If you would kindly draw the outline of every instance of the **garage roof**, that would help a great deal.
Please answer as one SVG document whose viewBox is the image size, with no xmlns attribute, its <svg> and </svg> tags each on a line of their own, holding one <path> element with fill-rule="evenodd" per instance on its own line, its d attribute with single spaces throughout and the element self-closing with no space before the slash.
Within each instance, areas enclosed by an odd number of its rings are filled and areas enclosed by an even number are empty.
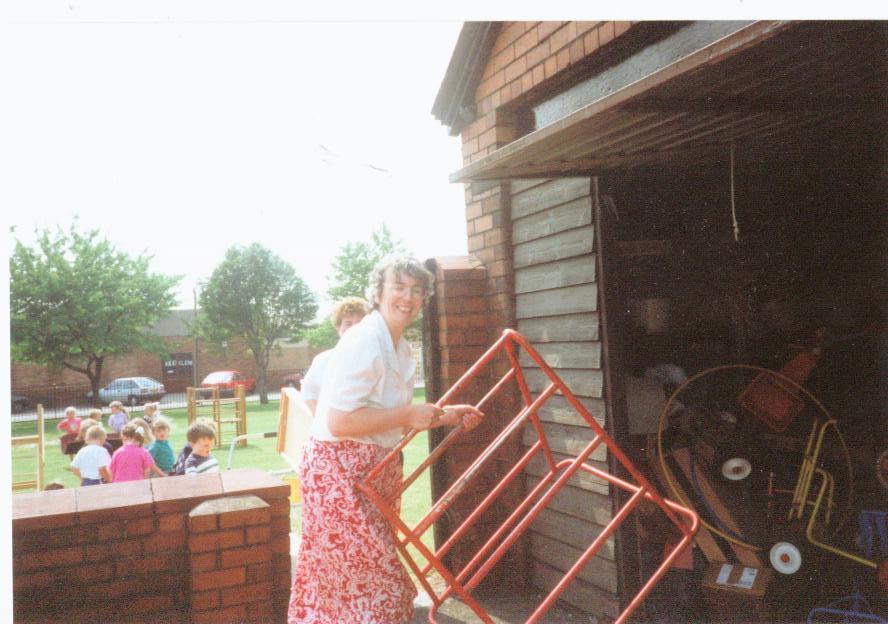
<svg viewBox="0 0 888 624">
<path fill-rule="evenodd" d="M 875 132 L 884 132 L 884 106 L 886 91 L 886 48 L 888 25 L 877 22 L 796 22 L 758 21 L 745 27 L 518 139 L 451 175 L 451 182 L 504 179 L 593 175 L 661 163 L 692 162 L 711 153 L 724 153 L 729 142 L 770 138 L 802 127 L 837 123 L 846 124 L 852 119 L 875 124 Z"/>
</svg>

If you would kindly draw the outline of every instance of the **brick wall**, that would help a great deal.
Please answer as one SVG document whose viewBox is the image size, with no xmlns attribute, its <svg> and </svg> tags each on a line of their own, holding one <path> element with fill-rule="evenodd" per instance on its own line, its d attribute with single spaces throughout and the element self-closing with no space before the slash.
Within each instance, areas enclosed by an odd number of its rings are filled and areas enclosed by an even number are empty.
<svg viewBox="0 0 888 624">
<path fill-rule="evenodd" d="M 12 499 L 13 605 L 16 622 L 68 621 L 73 622 L 126 621 L 224 622 L 228 621 L 285 622 L 290 589 L 289 487 L 277 478 L 257 469 L 238 469 L 215 474 L 173 477 L 17 495 Z"/>
<path fill-rule="evenodd" d="M 427 327 L 427 346 L 433 355 L 426 387 L 428 400 L 436 401 L 476 362 L 499 336 L 505 326 L 501 299 L 491 295 L 490 290 L 495 283 L 479 260 L 472 256 L 435 258 L 431 265 L 435 272 L 435 294 L 426 313 L 432 327 Z M 517 403 L 509 392 L 500 395 L 484 407 L 486 417 L 480 426 L 459 438 L 449 449 L 436 468 L 432 486 L 434 499 L 438 499 L 455 480 L 517 413 Z M 436 543 L 440 545 L 502 478 L 514 463 L 512 459 L 518 451 L 520 441 L 517 437 L 505 445 L 477 476 L 471 487 L 458 497 L 449 511 L 436 525 Z M 476 524 L 474 529 L 461 538 L 445 560 L 451 571 L 457 571 L 467 563 L 520 499 L 522 493 L 518 484 L 501 495 L 497 504 Z M 497 360 L 449 402 L 477 404 L 509 366 L 502 360 Z M 522 566 L 514 564 L 523 557 L 520 545 L 512 550 L 506 562 L 497 567 L 488 578 L 493 583 L 522 581 Z M 432 430 L 432 443 L 437 444 L 446 432 Z"/>
</svg>

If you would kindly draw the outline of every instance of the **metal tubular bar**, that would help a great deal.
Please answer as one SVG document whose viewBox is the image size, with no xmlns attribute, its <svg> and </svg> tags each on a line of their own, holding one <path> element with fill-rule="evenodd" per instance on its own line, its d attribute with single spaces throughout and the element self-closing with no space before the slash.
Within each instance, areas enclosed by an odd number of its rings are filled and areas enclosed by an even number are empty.
<svg viewBox="0 0 888 624">
<path fill-rule="evenodd" d="M 570 464 L 536 503 L 505 539 L 494 551 L 465 586 L 471 590 L 476 586 L 526 529 L 573 475 L 579 467 L 601 442 L 600 436 L 596 436 Z"/>
<path fill-rule="evenodd" d="M 455 440 L 462 432 L 462 423 L 456 425 L 419 466 L 408 476 L 404 478 L 397 491 L 400 494 L 407 490 L 419 476 L 424 471 L 441 456 L 444 452 Z M 480 410 L 483 405 L 510 380 L 515 374 L 515 369 L 510 369 L 488 393 L 481 400 L 475 407 Z M 444 407 L 439 401 L 438 407 Z"/>
<path fill-rule="evenodd" d="M 414 534 L 393 509 L 386 500 L 364 482 L 360 482 L 355 486 L 373 502 L 395 527 L 399 531 L 406 535 L 410 542 L 426 560 L 432 563 L 434 568 L 444 579 L 449 587 L 453 587 L 462 600 L 474 611 L 485 624 L 494 624 L 486 612 L 443 564 L 425 545 L 419 538 L 419 534 Z M 401 554 L 412 560 L 405 546 L 396 539 L 395 541 Z M 423 584 L 427 591 L 431 590 L 427 582 Z M 435 601 L 435 595 L 433 591 L 428 594 Z M 434 611 L 440 605 L 440 601 L 433 606 Z"/>
<path fill-rule="evenodd" d="M 532 423 L 537 433 L 538 439 L 542 441 L 544 453 L 550 471 L 554 469 L 555 461 L 550 448 L 541 424 L 535 410 L 531 414 Z M 519 387 L 526 406 L 532 405 L 532 397 L 523 375 L 518 375 L 518 381 Z M 520 364 L 514 350 L 513 342 L 508 342 L 506 345 L 506 350 L 510 363 L 514 370 L 520 371 Z"/>
<path fill-rule="evenodd" d="M 583 554 L 571 567 L 527 620 L 527 624 L 535 623 L 543 616 L 567 587 L 613 533 L 617 527 L 636 506 L 644 495 L 645 490 L 639 488 L 586 550 Z"/>
<path fill-rule="evenodd" d="M 436 556 L 443 557 L 450 549 L 455 541 L 459 539 L 489 507 L 499 495 L 511 482 L 516 477 L 520 474 L 533 457 L 540 449 L 540 442 L 538 441 L 528 450 L 520 461 L 507 473 L 503 479 L 484 499 L 463 522 L 460 526 L 436 552 Z M 459 573 L 456 578 L 461 578 Z"/>
<path fill-rule="evenodd" d="M 513 433 L 523 424 L 530 412 L 548 399 L 555 391 L 554 385 L 550 385 L 531 406 L 525 407 L 489 445 L 439 499 L 433 506 L 431 512 L 416 527 L 417 532 L 422 533 L 441 516 L 479 471 L 508 438 Z"/>
<path fill-rule="evenodd" d="M 448 597 L 455 595 L 462 599 L 484 624 L 493 624 L 491 619 L 470 593 L 580 468 L 614 486 L 633 494 L 529 618 L 526 622 L 537 622 L 643 498 L 657 505 L 684 535 L 618 618 L 617 623 L 624 622 L 666 572 L 683 549 L 689 545 L 699 526 L 700 520 L 693 511 L 660 496 L 580 402 L 519 333 L 508 329 L 437 403 L 442 407 L 493 359 L 499 349 L 505 347 L 511 368 L 482 400 L 479 406 L 499 392 L 512 377 L 516 378 L 525 405 L 444 494 L 414 529 L 408 528 L 393 507 L 370 484 L 388 462 L 394 458 L 416 432 L 410 432 L 357 486 L 405 538 L 396 540 L 397 547 L 432 599 L 429 621 L 434 623 L 437 610 Z M 434 554 L 421 541 L 420 536 L 450 508 L 455 499 L 478 473 L 481 468 L 505 442 L 530 418 L 540 437 Z M 543 450 L 551 469 L 456 576 L 440 560 L 467 532 L 503 491 L 527 466 L 535 454 Z M 555 463 L 544 431 L 537 415 L 537 409 L 556 392 L 560 392 L 589 425 L 595 436 L 577 456 Z M 515 345 L 522 347 L 551 382 L 533 402 L 515 352 Z M 617 458 L 637 484 L 619 478 L 585 462 L 601 443 Z M 438 449 L 451 444 L 464 430 L 456 426 L 414 474 L 426 469 L 442 454 Z M 426 577 L 432 568 L 447 582 L 444 591 L 437 596 Z M 407 550 L 409 543 L 429 562 L 422 570 Z M 410 484 L 417 478 L 411 473 Z M 469 582 L 463 581 L 471 573 Z"/>
</svg>

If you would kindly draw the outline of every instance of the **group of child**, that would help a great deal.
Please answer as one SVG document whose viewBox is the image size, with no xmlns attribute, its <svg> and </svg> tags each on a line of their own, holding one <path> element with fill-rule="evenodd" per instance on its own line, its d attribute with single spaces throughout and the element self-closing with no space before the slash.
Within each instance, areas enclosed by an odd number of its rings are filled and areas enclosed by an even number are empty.
<svg viewBox="0 0 888 624">
<path fill-rule="evenodd" d="M 65 409 L 65 417 L 58 425 L 59 430 L 78 437 L 83 444 L 71 463 L 70 468 L 81 480 L 81 486 L 137 480 L 155 477 L 218 472 L 220 466 L 210 452 L 215 443 L 216 433 L 213 422 L 203 418 L 196 419 L 189 427 L 186 434 L 187 442 L 177 458 L 168 440 L 172 427 L 170 421 L 158 413 L 157 403 L 146 404 L 141 418 L 130 418 L 121 402 L 115 401 L 110 404 L 111 412 L 108 423 L 114 432 L 120 435 L 121 445 L 116 451 L 107 440 L 107 435 L 102 423 L 102 411 L 93 408 L 86 419 L 79 418 L 75 407 Z"/>
</svg>

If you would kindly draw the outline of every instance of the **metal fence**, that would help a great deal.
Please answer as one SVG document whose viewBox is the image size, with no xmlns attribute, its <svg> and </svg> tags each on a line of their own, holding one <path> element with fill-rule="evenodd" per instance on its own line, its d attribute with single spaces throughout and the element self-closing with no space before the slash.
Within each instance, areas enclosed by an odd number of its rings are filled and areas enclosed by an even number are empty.
<svg viewBox="0 0 888 624">
<path fill-rule="evenodd" d="M 80 417 L 85 417 L 88 410 L 98 406 L 106 414 L 111 413 L 106 403 L 99 405 L 90 397 L 91 387 L 88 383 L 21 386 L 13 381 L 13 386 L 10 409 L 12 422 L 32 421 L 36 419 L 36 407 L 38 403 L 43 405 L 45 418 L 49 420 L 64 418 L 65 409 L 70 406 L 75 407 Z M 303 369 L 268 370 L 267 377 L 267 387 L 269 398 L 278 399 L 280 387 L 293 383 L 298 387 Z M 186 392 L 168 392 L 158 399 L 146 399 L 126 408 L 131 413 L 141 412 L 145 403 L 156 400 L 162 408 L 172 409 L 186 406 Z M 247 400 L 258 400 L 258 388 L 254 388 L 252 392 L 248 393 Z M 113 380 L 109 380 L 100 387 L 105 386 Z"/>
</svg>

